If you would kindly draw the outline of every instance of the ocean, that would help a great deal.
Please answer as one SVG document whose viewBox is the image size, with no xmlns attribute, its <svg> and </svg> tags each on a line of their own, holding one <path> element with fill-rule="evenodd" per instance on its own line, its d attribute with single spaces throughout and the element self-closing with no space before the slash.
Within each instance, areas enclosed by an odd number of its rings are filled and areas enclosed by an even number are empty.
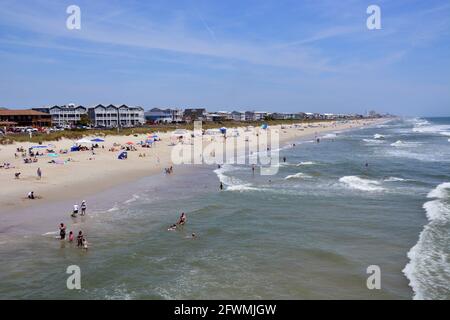
<svg viewBox="0 0 450 320">
<path fill-rule="evenodd" d="M 39 230 L 3 225 L 0 235 L 0 298 L 13 299 L 320 299 L 450 299 L 450 118 L 420 118 L 414 119 L 397 119 L 367 128 L 324 134 L 318 144 L 312 137 L 292 142 L 281 147 L 280 156 L 285 158 L 275 176 L 261 176 L 247 165 L 197 166 L 191 169 L 176 166 L 174 175 L 160 175 L 149 177 L 88 198 L 88 217 L 71 220 L 67 214 L 68 230 L 83 230 L 91 246 L 88 251 L 80 250 L 69 244 L 54 240 L 59 221 L 44 220 Z M 81 290 L 68 290 L 66 269 L 71 264 L 81 268 Z M 380 268 L 381 289 L 369 290 L 367 286 L 367 268 L 374 265 Z M 181 212 L 187 213 L 188 221 L 181 231 L 167 231 L 168 227 L 176 221 Z M 42 209 L 56 211 L 66 204 L 56 204 Z M 224 185 L 224 191 L 219 190 L 220 180 Z"/>
</svg>

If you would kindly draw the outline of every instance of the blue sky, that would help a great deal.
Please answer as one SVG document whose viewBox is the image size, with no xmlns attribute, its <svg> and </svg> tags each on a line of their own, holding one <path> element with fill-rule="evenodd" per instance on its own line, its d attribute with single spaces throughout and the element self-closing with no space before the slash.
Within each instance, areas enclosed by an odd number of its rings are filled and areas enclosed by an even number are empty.
<svg viewBox="0 0 450 320">
<path fill-rule="evenodd" d="M 110 0 L 32 0 L 0 0 L 0 106 L 13 108 L 72 103 L 87 105 L 106 103 L 139 105 L 148 108 L 156 106 L 205 107 L 211 110 L 241 110 L 250 109 L 274 111 L 337 112 L 364 112 L 371 109 L 403 115 L 435 116 L 450 115 L 450 0 L 392 0 L 386 1 L 338 0 L 241 0 L 237 1 L 195 0 L 166 1 Z M 381 7 L 382 30 L 368 30 L 366 26 L 367 8 L 371 3 Z M 66 25 L 66 8 L 73 3 L 81 8 L 81 30 L 67 30 Z"/>
</svg>

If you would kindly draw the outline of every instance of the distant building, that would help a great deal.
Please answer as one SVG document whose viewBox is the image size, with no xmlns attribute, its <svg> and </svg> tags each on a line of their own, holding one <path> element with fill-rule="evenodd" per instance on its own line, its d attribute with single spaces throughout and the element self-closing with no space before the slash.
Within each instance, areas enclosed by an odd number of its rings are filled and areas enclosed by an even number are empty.
<svg viewBox="0 0 450 320">
<path fill-rule="evenodd" d="M 25 110 L 0 110 L 0 123 L 5 123 L 5 124 L 28 127 L 50 127 L 52 124 L 51 114 L 45 113 L 30 109 Z"/>
<path fill-rule="evenodd" d="M 73 104 L 68 104 L 70 105 L 55 106 L 48 108 L 35 108 L 34 110 L 45 112 L 50 114 L 52 118 L 52 122 L 54 126 L 77 125 L 80 121 L 82 116 L 87 114 L 87 108 L 80 106 L 76 106 Z"/>
<path fill-rule="evenodd" d="M 188 122 L 195 121 L 205 121 L 206 119 L 206 109 L 204 108 L 187 108 L 189 109 L 185 109 L 184 112 L 183 119 Z"/>
<path fill-rule="evenodd" d="M 125 105 L 122 105 L 118 107 L 111 104 L 106 106 L 100 104 L 96 106 L 89 108 L 88 112 L 89 118 L 92 124 L 97 127 L 106 127 L 110 128 L 121 127 L 131 127 L 143 125 L 145 123 L 144 112 L 143 107 L 133 107 Z"/>
<path fill-rule="evenodd" d="M 231 114 L 232 120 L 237 121 L 244 121 L 246 120 L 245 113 L 244 111 L 235 111 L 231 112 Z"/>
<path fill-rule="evenodd" d="M 183 121 L 183 111 L 180 109 L 166 109 L 154 108 L 144 113 L 146 121 L 154 123 L 168 123 L 179 122 Z"/>
<path fill-rule="evenodd" d="M 262 111 L 246 111 L 245 114 L 245 120 L 248 121 L 259 121 L 264 120 L 268 115 L 269 117 L 270 113 Z"/>
</svg>

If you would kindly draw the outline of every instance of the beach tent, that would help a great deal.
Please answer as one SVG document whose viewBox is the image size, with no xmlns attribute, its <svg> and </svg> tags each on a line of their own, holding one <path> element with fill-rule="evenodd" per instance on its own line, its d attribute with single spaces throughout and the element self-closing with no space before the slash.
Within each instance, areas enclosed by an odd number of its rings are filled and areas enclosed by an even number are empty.
<svg viewBox="0 0 450 320">
<path fill-rule="evenodd" d="M 75 142 L 78 144 L 92 144 L 92 141 L 88 139 L 84 138 L 80 139 Z"/>
<path fill-rule="evenodd" d="M 128 152 L 124 151 L 122 152 L 118 155 L 118 159 L 121 160 L 127 159 L 127 153 Z"/>
<path fill-rule="evenodd" d="M 222 134 L 226 134 L 227 130 L 227 128 L 223 127 L 221 129 L 220 127 L 220 131 Z"/>
<path fill-rule="evenodd" d="M 105 142 L 105 140 L 100 138 L 94 138 L 96 139 L 92 139 L 91 142 L 97 142 L 95 143 L 101 142 Z"/>
<path fill-rule="evenodd" d="M 269 126 L 265 123 L 261 125 L 262 130 L 263 129 L 267 129 L 268 127 Z"/>
<path fill-rule="evenodd" d="M 72 152 L 76 152 L 80 150 L 80 147 L 76 145 L 75 145 L 71 147 L 70 151 Z"/>
</svg>

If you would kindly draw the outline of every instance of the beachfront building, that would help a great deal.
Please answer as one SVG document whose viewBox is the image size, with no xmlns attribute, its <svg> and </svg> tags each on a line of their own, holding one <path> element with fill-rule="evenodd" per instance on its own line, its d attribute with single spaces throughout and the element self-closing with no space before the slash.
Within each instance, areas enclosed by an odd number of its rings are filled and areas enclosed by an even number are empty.
<svg viewBox="0 0 450 320">
<path fill-rule="evenodd" d="M 24 127 L 50 127 L 52 124 L 52 119 L 50 114 L 30 109 L 24 110 L 0 110 L 0 122 L 4 124 L 14 125 Z"/>
<path fill-rule="evenodd" d="M 97 127 L 106 127 L 110 128 L 121 127 L 131 127 L 143 125 L 145 123 L 144 110 L 142 107 L 133 107 L 125 105 L 122 105 L 118 107 L 111 104 L 106 106 L 99 104 L 99 105 L 89 108 L 88 113 L 91 124 Z"/>
<path fill-rule="evenodd" d="M 145 118 L 147 122 L 154 123 L 175 123 L 182 122 L 183 120 L 183 110 L 179 109 L 172 109 L 168 108 L 168 109 L 153 108 L 145 113 Z"/>
<path fill-rule="evenodd" d="M 231 113 L 226 111 L 217 111 L 219 112 L 211 113 L 205 113 L 206 121 L 225 121 L 232 120 Z"/>
<path fill-rule="evenodd" d="M 261 121 L 265 119 L 267 117 L 271 115 L 272 114 L 267 112 L 261 111 L 246 111 L 245 114 L 245 120 L 248 121 Z"/>
<path fill-rule="evenodd" d="M 48 112 L 51 116 L 53 125 L 56 126 L 72 126 L 76 125 L 80 123 L 82 117 L 87 114 L 87 108 L 81 106 L 77 106 L 73 104 L 65 105 L 60 106 L 56 105 L 52 107 L 48 108 Z M 37 110 L 41 110 L 45 112 L 45 108 L 34 109 Z"/>
<path fill-rule="evenodd" d="M 189 108 L 184 110 L 184 114 L 183 117 L 184 121 L 188 122 L 197 121 L 205 121 L 206 119 L 206 115 L 207 113 L 205 108 Z"/>
<path fill-rule="evenodd" d="M 233 111 L 232 113 L 231 111 L 231 116 L 233 121 L 245 121 L 245 112 L 243 111 Z"/>
</svg>

